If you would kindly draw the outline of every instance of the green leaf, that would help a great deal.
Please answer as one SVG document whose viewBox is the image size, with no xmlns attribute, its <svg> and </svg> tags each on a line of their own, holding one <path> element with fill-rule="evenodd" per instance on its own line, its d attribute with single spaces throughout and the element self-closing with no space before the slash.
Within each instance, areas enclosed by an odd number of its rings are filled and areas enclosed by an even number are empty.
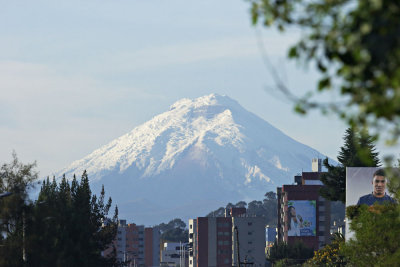
<svg viewBox="0 0 400 267">
<path fill-rule="evenodd" d="M 325 89 L 330 88 L 331 84 L 330 79 L 330 77 L 327 77 L 323 78 L 323 79 L 319 81 L 318 85 L 318 89 L 319 91 L 323 91 Z"/>
<path fill-rule="evenodd" d="M 320 71 L 324 73 L 328 70 L 327 69 L 323 63 L 319 60 L 317 63 L 317 66 Z"/>
<path fill-rule="evenodd" d="M 295 46 L 291 47 L 288 54 L 289 58 L 297 58 L 298 56 L 297 48 L 298 47 Z"/>
<path fill-rule="evenodd" d="M 306 114 L 306 111 L 301 104 L 297 104 L 294 109 L 296 113 L 298 113 L 304 115 Z"/>
</svg>

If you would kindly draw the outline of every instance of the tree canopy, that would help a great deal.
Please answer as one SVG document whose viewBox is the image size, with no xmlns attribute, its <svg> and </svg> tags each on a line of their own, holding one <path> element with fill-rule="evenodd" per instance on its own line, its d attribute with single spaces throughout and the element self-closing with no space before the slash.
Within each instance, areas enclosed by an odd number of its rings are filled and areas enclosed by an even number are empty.
<svg viewBox="0 0 400 267">
<path fill-rule="evenodd" d="M 278 87 L 296 101 L 295 111 L 305 114 L 309 109 L 318 108 L 325 112 L 334 112 L 347 122 L 349 126 L 372 130 L 372 136 L 381 138 L 383 134 L 389 144 L 396 144 L 400 135 L 400 1 L 386 0 L 339 0 L 335 1 L 317 0 L 313 1 L 299 0 L 248 0 L 251 4 L 252 21 L 255 25 L 261 21 L 267 28 L 274 25 L 282 32 L 289 27 L 298 27 L 302 32 L 302 37 L 288 52 L 288 57 L 307 64 L 311 63 L 315 65 L 321 76 L 314 89 L 302 97 L 296 97 L 285 84 L 275 77 Z M 353 266 L 393 266 L 399 263 L 399 219 L 400 205 L 395 206 L 361 207 L 353 218 L 350 227 L 355 233 L 356 239 L 346 242 L 343 251 L 347 261 Z M 339 153 L 340 166 L 331 166 L 326 159 L 324 163 L 329 172 L 321 179 L 326 186 L 321 190 L 321 194 L 328 199 L 345 201 L 345 167 L 376 166 L 380 164 L 373 143 L 374 138 L 364 134 L 354 143 L 351 129 L 346 131 L 345 144 Z M 329 91 L 334 92 L 341 96 L 340 102 L 322 103 L 311 97 Z M 395 175 L 389 179 L 389 191 L 393 193 L 396 199 L 400 201 L 400 175 Z"/>
<path fill-rule="evenodd" d="M 177 218 L 175 218 L 166 224 L 162 223 L 156 226 L 160 230 L 161 234 L 161 239 L 165 241 L 174 242 L 188 242 L 188 231 L 186 228 L 186 224 L 181 219 Z"/>
<path fill-rule="evenodd" d="M 240 201 L 235 204 L 228 203 L 225 208 L 221 207 L 214 211 L 213 211 L 206 215 L 208 217 L 225 217 L 225 209 L 229 209 L 234 207 L 237 208 L 247 208 L 247 215 L 252 216 L 259 217 L 263 217 L 266 225 L 275 226 L 277 225 L 277 196 L 275 192 L 269 190 L 264 196 L 266 197 L 261 201 L 254 200 L 248 203 L 244 201 Z"/>
<path fill-rule="evenodd" d="M 89 179 L 86 172 L 84 172 L 79 182 L 75 176 L 70 184 L 64 176 L 59 184 L 54 180 L 56 179 L 43 181 L 38 200 L 33 204 L 31 215 L 27 224 L 27 262 L 33 266 L 109 266 L 115 262 L 115 258 L 111 257 L 107 258 L 102 258 L 102 251 L 109 247 L 116 236 L 117 226 L 117 214 L 115 213 L 113 218 L 109 218 L 108 215 L 112 202 L 111 197 L 105 203 L 105 191 L 103 187 L 99 197 L 92 195 L 89 184 Z M 51 251 L 51 253 L 44 253 L 47 251 Z"/>
<path fill-rule="evenodd" d="M 35 172 L 36 163 L 26 164 L 20 163 L 14 151 L 12 156 L 13 158 L 11 162 L 7 164 L 3 164 L 0 169 L 0 192 L 10 192 L 13 194 L 11 195 L 0 199 L 0 266 L 23 266 L 24 250 L 23 238 L 24 226 L 24 214 L 28 214 L 29 211 L 32 204 L 28 197 L 29 189 L 33 187 L 38 175 L 36 171 Z"/>
<path fill-rule="evenodd" d="M 13 194 L 0 199 L 0 266 L 111 266 L 116 262 L 113 256 L 106 258 L 102 257 L 102 251 L 109 247 L 116 235 L 117 227 L 117 214 L 112 218 L 107 217 L 111 204 L 111 197 L 106 203 L 104 187 L 99 197 L 91 193 L 89 179 L 85 171 L 79 181 L 74 177 L 70 183 L 64 176 L 58 184 L 55 179 L 43 181 L 38 199 L 34 202 L 29 199 L 29 190 L 34 184 L 37 179 L 37 174 L 35 170 L 35 164 L 23 164 L 19 162 L 15 154 L 11 163 L 2 165 L 0 172 L 0 192 L 8 191 Z"/>
<path fill-rule="evenodd" d="M 321 77 L 315 89 L 297 100 L 296 110 L 303 113 L 312 108 L 320 108 L 324 111 L 333 111 L 352 125 L 363 125 L 375 126 L 379 130 L 384 124 L 391 133 L 391 141 L 397 140 L 400 134 L 400 2 L 389 0 L 352 1 L 348 0 L 329 1 L 323 0 L 310 1 L 300 0 L 248 0 L 251 4 L 252 22 L 256 24 L 261 21 L 266 27 L 275 26 L 282 31 L 289 27 L 294 26 L 302 30 L 302 37 L 288 52 L 288 57 L 307 63 L 312 63 L 316 65 Z M 322 104 L 310 100 L 310 94 L 325 92 L 331 90 L 338 92 L 342 97 L 341 102 Z"/>
<path fill-rule="evenodd" d="M 374 145 L 374 139 L 365 131 L 361 131 L 351 127 L 346 130 L 344 137 L 344 143 L 339 152 L 337 158 L 340 164 L 337 166 L 329 164 L 327 157 L 323 162 L 324 166 L 327 168 L 327 172 L 320 177 L 325 186 L 320 189 L 320 194 L 327 199 L 334 201 L 338 201 L 345 202 L 346 190 L 346 167 L 375 167 L 380 166 L 380 161 Z"/>
<path fill-rule="evenodd" d="M 313 249 L 308 247 L 301 241 L 297 241 L 297 242 L 289 244 L 282 242 L 279 243 L 275 242 L 273 246 L 270 248 L 269 253 L 267 259 L 275 265 L 273 266 L 302 266 L 300 265 L 309 259 L 313 257 Z"/>
<path fill-rule="evenodd" d="M 350 206 L 347 210 L 347 216 L 351 219 L 350 228 L 355 234 L 355 238 L 346 241 L 341 251 L 351 266 L 397 266 L 400 261 L 400 242 L 399 238 L 400 234 L 400 211 L 399 207 L 393 204 L 382 205 L 376 204 L 369 207 L 367 205 L 355 206 Z"/>
</svg>

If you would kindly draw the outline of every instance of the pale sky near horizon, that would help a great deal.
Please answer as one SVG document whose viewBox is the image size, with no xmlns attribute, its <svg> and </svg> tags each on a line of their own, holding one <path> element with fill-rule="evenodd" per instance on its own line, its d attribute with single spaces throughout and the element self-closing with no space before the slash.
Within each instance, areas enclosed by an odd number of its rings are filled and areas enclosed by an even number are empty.
<svg viewBox="0 0 400 267">
<path fill-rule="evenodd" d="M 288 86 L 300 95 L 315 88 L 316 74 L 311 66 L 308 70 L 286 59 L 286 49 L 298 39 L 300 33 L 292 31 L 281 34 L 258 26 L 258 35 L 250 20 L 249 3 L 243 0 L 218 0 L 186 1 L 180 0 L 62 1 L 34 1 L 1 1 L 0 18 L 0 126 L 0 163 L 10 162 L 13 149 L 24 163 L 37 161 L 41 177 L 50 175 L 112 140 L 128 132 L 140 124 L 165 111 L 176 101 L 182 98 L 193 98 L 213 93 L 224 94 L 236 100 L 244 107 L 267 121 L 291 137 L 335 159 L 342 142 L 342 137 L 346 126 L 334 116 L 322 116 L 318 110 L 305 117 L 293 113 L 293 105 L 273 87 L 274 83 L 262 60 L 262 53 L 257 43 L 261 40 L 268 56 Z"/>
</svg>

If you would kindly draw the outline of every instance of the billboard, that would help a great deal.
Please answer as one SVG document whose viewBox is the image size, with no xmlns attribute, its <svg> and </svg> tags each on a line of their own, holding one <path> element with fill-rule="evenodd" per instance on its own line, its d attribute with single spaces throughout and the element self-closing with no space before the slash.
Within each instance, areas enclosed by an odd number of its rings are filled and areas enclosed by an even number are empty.
<svg viewBox="0 0 400 267">
<path fill-rule="evenodd" d="M 346 167 L 346 207 L 351 205 L 364 204 L 371 204 L 369 203 L 364 203 L 363 199 L 365 199 L 369 196 L 373 197 L 373 195 L 377 193 L 378 190 L 382 190 L 385 198 L 385 195 L 390 196 L 390 195 L 387 189 L 386 183 L 374 183 L 374 176 L 375 172 L 382 169 L 375 167 Z M 399 171 L 394 168 L 390 171 Z"/>
<path fill-rule="evenodd" d="M 316 236 L 316 200 L 289 200 L 288 205 L 287 216 L 288 220 L 287 222 L 288 236 Z"/>
<path fill-rule="evenodd" d="M 376 167 L 346 167 L 346 207 L 353 205 L 362 204 L 371 205 L 377 202 L 390 202 L 394 201 L 391 197 L 387 189 L 387 181 L 382 181 L 383 178 L 379 178 L 379 171 L 383 169 Z M 349 220 L 346 223 L 346 234 L 345 236 L 347 240 L 353 237 L 353 233 L 349 231 Z M 392 168 L 391 171 L 398 172 L 400 171 L 398 168 Z M 377 174 L 378 178 L 375 178 L 375 174 Z M 384 178 L 387 175 L 382 174 Z"/>
</svg>

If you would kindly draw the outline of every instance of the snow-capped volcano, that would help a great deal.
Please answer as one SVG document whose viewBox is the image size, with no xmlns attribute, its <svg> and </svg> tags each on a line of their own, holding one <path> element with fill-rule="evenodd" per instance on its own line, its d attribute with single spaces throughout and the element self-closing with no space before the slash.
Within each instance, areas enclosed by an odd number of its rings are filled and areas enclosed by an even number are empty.
<svg viewBox="0 0 400 267">
<path fill-rule="evenodd" d="M 177 217 L 181 218 L 203 216 L 220 205 L 241 200 L 261 199 L 267 191 L 276 191 L 276 187 L 293 181 L 293 176 L 303 170 L 310 170 L 312 158 L 322 156 L 319 152 L 294 140 L 252 113 L 247 111 L 235 101 L 226 96 L 213 94 L 195 99 L 182 99 L 173 104 L 170 109 L 97 150 L 82 159 L 78 160 L 59 172 L 58 176 L 64 173 L 70 178 L 74 173 L 78 175 L 87 170 L 93 191 L 97 192 L 101 184 L 105 185 L 106 192 L 120 208 L 120 217 L 139 223 L 157 223 Z"/>
</svg>

